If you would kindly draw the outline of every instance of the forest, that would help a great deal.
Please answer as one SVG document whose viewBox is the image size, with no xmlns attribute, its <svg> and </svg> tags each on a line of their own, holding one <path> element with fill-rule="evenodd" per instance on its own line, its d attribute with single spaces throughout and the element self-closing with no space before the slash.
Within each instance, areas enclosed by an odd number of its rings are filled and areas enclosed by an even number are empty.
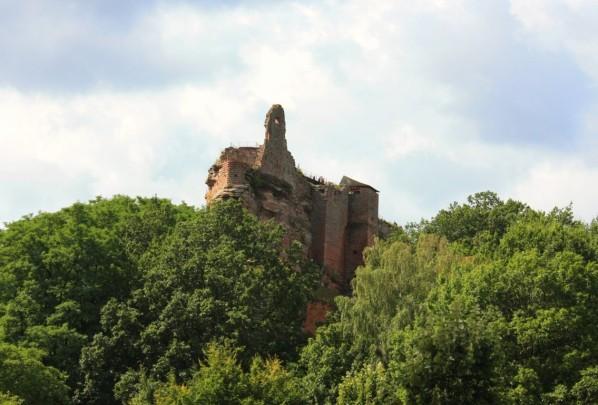
<svg viewBox="0 0 598 405">
<path fill-rule="evenodd" d="M 454 203 L 429 219 L 393 228 L 392 234 L 364 251 L 365 264 L 357 269 L 352 285 L 352 295 L 332 298 L 333 311 L 312 337 L 301 330 L 308 303 L 316 299 L 323 270 L 306 259 L 298 242 L 285 248 L 282 228 L 273 222 L 261 222 L 233 200 L 198 208 L 164 199 L 118 196 L 74 204 L 59 211 L 26 216 L 0 228 L 0 404 L 128 404 L 133 405 L 220 404 L 598 404 L 598 217 L 588 224 L 575 218 L 570 206 L 542 213 L 517 200 L 502 201 L 495 192 L 482 192 L 469 196 L 465 203 Z"/>
</svg>

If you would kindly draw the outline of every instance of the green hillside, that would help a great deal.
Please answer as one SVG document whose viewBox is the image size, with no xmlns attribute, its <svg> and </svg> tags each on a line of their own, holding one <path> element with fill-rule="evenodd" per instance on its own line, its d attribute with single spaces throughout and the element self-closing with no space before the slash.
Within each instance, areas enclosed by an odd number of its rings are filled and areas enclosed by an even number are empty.
<svg viewBox="0 0 598 405">
<path fill-rule="evenodd" d="M 379 241 L 365 252 L 365 265 L 357 270 L 351 297 L 336 297 L 334 311 L 311 339 L 301 332 L 306 306 L 318 290 L 322 270 L 303 259 L 301 246 L 283 247 L 283 229 L 272 222 L 260 222 L 232 200 L 201 209 L 160 199 L 119 197 L 75 204 L 56 213 L 43 213 L 10 223 L 0 231 L 0 404 L 545 404 L 598 404 L 598 219 L 589 224 L 575 220 L 569 207 L 541 213 L 518 201 L 501 201 L 495 193 L 483 192 L 469 197 L 466 204 L 453 204 L 428 221 L 396 228 L 388 239 Z"/>
</svg>

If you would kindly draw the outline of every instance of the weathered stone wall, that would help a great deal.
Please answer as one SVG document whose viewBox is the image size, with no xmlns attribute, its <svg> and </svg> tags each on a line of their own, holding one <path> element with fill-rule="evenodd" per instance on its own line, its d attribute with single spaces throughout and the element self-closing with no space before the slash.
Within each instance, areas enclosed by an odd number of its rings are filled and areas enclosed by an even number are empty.
<svg viewBox="0 0 598 405">
<path fill-rule="evenodd" d="M 363 251 L 364 247 L 368 246 L 367 240 L 368 242 L 367 234 L 368 236 L 367 224 L 359 224 L 353 223 L 348 225 L 346 233 L 346 242 L 344 254 L 345 256 L 345 271 L 343 275 L 345 280 L 350 280 L 353 278 L 355 269 L 359 266 L 363 264 Z"/>
<path fill-rule="evenodd" d="M 354 274 L 355 268 L 363 263 L 362 252 L 365 247 L 372 244 L 378 232 L 378 192 L 371 187 L 346 177 L 337 185 L 306 178 L 297 171 L 293 157 L 287 149 L 285 116 L 281 105 L 274 105 L 267 114 L 264 126 L 266 130 L 264 144 L 258 148 L 245 147 L 237 148 L 226 148 L 209 171 L 207 182 L 209 189 L 205 196 L 208 203 L 223 198 L 239 198 L 245 207 L 262 219 L 274 219 L 286 229 L 285 244 L 298 239 L 305 247 L 305 253 L 324 268 L 323 286 L 329 291 L 340 293 L 349 292 L 350 281 Z M 331 301 L 310 303 L 305 329 L 313 332 L 317 323 L 323 319 L 330 306 Z"/>
<path fill-rule="evenodd" d="M 324 242 L 324 257 L 323 264 L 331 279 L 337 285 L 342 286 L 347 282 L 344 279 L 344 251 L 346 234 L 345 234 L 348 222 L 348 195 L 346 191 L 333 186 L 326 189 L 326 210 Z"/>
<path fill-rule="evenodd" d="M 259 148 L 256 163 L 256 168 L 259 168 L 262 172 L 279 178 L 285 181 L 294 187 L 297 179 L 297 172 L 294 159 L 288 149 L 285 135 L 286 133 L 286 125 L 284 111 L 280 105 L 274 105 L 267 114 L 264 126 L 266 131 L 264 144 Z"/>
<path fill-rule="evenodd" d="M 358 266 L 363 265 L 363 252 L 364 248 L 373 244 L 375 238 L 378 234 L 378 193 L 370 187 L 359 186 L 357 187 L 349 187 L 349 223 L 347 227 L 347 232 L 345 252 L 345 279 L 350 280 L 354 277 L 354 271 Z"/>
<path fill-rule="evenodd" d="M 370 187 L 360 186 L 362 187 L 350 187 L 349 211 L 350 221 L 351 224 L 365 224 L 368 226 L 367 233 L 368 237 L 367 239 L 369 243 L 373 243 L 373 238 L 378 234 L 378 224 L 379 220 L 378 215 L 378 193 Z"/>
<path fill-rule="evenodd" d="M 245 163 L 237 161 L 228 161 L 228 180 L 227 185 L 230 186 L 240 184 L 247 184 L 247 179 L 246 181 L 245 175 L 249 167 Z"/>
<path fill-rule="evenodd" d="M 209 170 L 208 177 L 205 183 L 209 186 L 205 197 L 208 202 L 222 198 L 233 197 L 239 197 L 247 188 L 248 182 L 246 178 L 247 171 L 251 169 L 255 163 L 257 155 L 257 148 L 253 147 L 245 147 L 237 148 L 229 147 L 222 152 L 219 158 Z"/>
<path fill-rule="evenodd" d="M 324 186 L 317 186 L 313 188 L 311 195 L 312 202 L 311 221 L 312 243 L 309 251 L 312 259 L 317 263 L 324 263 L 324 255 L 325 241 L 327 206 L 325 196 L 326 191 Z"/>
<path fill-rule="evenodd" d="M 327 303 L 315 301 L 308 304 L 307 315 L 303 327 L 305 331 L 312 335 L 315 334 L 315 331 L 319 323 L 325 319 L 327 314 L 331 310 L 331 305 Z"/>
</svg>

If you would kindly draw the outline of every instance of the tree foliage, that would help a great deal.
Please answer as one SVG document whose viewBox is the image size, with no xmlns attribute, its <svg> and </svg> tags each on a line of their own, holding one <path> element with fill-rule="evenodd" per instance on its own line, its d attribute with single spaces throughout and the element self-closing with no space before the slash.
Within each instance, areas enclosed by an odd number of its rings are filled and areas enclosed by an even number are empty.
<svg viewBox="0 0 598 405">
<path fill-rule="evenodd" d="M 68 388 L 66 381 L 66 374 L 43 363 L 44 352 L 37 349 L 28 349 L 5 343 L 0 342 L 0 391 L 2 400 L 9 403 L 16 403 L 20 400 L 27 404 L 35 405 L 54 404 L 65 404 L 69 403 Z"/>
<path fill-rule="evenodd" d="M 386 240 L 379 240 L 365 252 L 365 265 L 356 270 L 351 296 L 338 296 L 326 323 L 306 342 L 301 327 L 306 308 L 321 275 L 304 257 L 300 245 L 283 246 L 283 229 L 270 222 L 260 222 L 232 201 L 199 210 L 157 199 L 133 199 L 122 197 L 75 205 L 56 213 L 26 217 L 0 230 L 0 404 L 38 403 L 219 404 L 588 404 L 598 403 L 598 218 L 588 225 L 575 219 L 570 207 L 541 213 L 516 200 L 503 201 L 493 192 L 471 195 L 464 204 L 452 204 L 430 220 L 402 228 L 394 225 Z"/>
<path fill-rule="evenodd" d="M 101 331 L 82 352 L 81 363 L 85 379 L 78 397 L 88 403 L 108 403 L 112 395 L 112 387 L 116 384 L 122 387 L 141 366 L 154 379 L 163 379 L 173 372 L 180 379 L 188 378 L 190 368 L 202 355 L 204 347 L 214 339 L 242 348 L 242 358 L 247 361 L 256 354 L 267 356 L 276 355 L 286 359 L 291 358 L 303 337 L 301 327 L 308 301 L 318 281 L 318 272 L 304 260 L 299 247 L 295 244 L 281 256 L 283 231 L 272 223 L 265 223 L 248 214 L 235 201 L 216 205 L 200 212 L 191 220 L 180 223 L 158 248 L 152 249 L 143 259 L 141 285 L 125 300 L 112 299 L 102 308 Z"/>
<path fill-rule="evenodd" d="M 78 203 L 55 213 L 44 213 L 13 222 L 0 232 L 0 342 L 23 358 L 40 367 L 40 375 L 53 376 L 56 380 L 53 386 L 66 388 L 60 393 L 76 403 L 115 403 L 114 392 L 126 396 L 145 371 L 152 380 L 164 379 L 172 373 L 182 380 L 190 375 L 192 366 L 200 358 L 207 343 L 216 339 L 243 349 L 239 354 L 246 363 L 257 353 L 291 359 L 303 337 L 301 326 L 307 302 L 319 278 L 317 269 L 304 260 L 298 246 L 282 247 L 282 229 L 274 223 L 261 223 L 233 201 L 200 210 L 156 198 L 134 199 L 120 196 L 109 200 L 99 198 L 87 204 Z M 13 390 L 7 382 L 0 390 L 23 398 L 26 403 L 39 403 Z M 48 381 L 38 387 L 52 386 Z M 45 403 L 60 403 L 57 399 Z"/>
<path fill-rule="evenodd" d="M 503 202 L 493 192 L 472 195 L 466 204 L 454 204 L 434 217 L 386 241 L 380 241 L 366 252 L 366 265 L 356 271 L 352 297 L 337 297 L 337 310 L 302 351 L 298 369 L 314 403 L 490 404 L 495 403 L 595 403 L 595 368 L 598 363 L 598 262 L 596 222 L 586 225 L 574 219 L 570 207 L 545 213 L 535 211 L 516 201 Z"/>
<path fill-rule="evenodd" d="M 185 384 L 177 384 L 175 379 L 172 375 L 166 383 L 145 384 L 129 402 L 131 405 L 152 404 L 160 405 L 189 404 L 203 404 L 258 405 L 278 404 L 299 405 L 306 403 L 306 398 L 301 388 L 300 379 L 284 369 L 280 361 L 276 358 L 265 360 L 259 356 L 254 357 L 249 370 L 245 372 L 237 357 L 238 350 L 226 346 L 210 343 L 205 350 L 205 359 Z"/>
</svg>

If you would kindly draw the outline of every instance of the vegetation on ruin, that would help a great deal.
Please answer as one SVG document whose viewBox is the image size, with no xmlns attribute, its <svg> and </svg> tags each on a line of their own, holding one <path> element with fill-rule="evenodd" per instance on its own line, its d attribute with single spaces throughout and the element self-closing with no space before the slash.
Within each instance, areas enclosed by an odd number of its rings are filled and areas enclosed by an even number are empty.
<svg viewBox="0 0 598 405">
<path fill-rule="evenodd" d="M 245 175 L 253 191 L 258 193 L 264 190 L 269 190 L 277 197 L 285 197 L 292 193 L 292 186 L 288 183 L 280 178 L 263 173 L 257 170 L 249 169 Z"/>
<path fill-rule="evenodd" d="M 335 404 L 598 404 L 598 219 L 589 224 L 575 220 L 569 207 L 541 213 L 518 201 L 502 201 L 495 193 L 485 192 L 470 196 L 465 204 L 453 204 L 429 220 L 399 228 L 365 252 L 366 262 L 352 281 L 353 295 L 335 297 L 335 311 L 309 340 L 300 331 L 306 305 L 318 290 L 319 270 L 302 258 L 299 246 L 282 246 L 282 229 L 270 222 L 261 222 L 230 200 L 202 210 L 156 198 L 117 197 L 76 204 L 55 213 L 43 213 L 10 223 L 0 231 L 0 404 Z"/>
</svg>

